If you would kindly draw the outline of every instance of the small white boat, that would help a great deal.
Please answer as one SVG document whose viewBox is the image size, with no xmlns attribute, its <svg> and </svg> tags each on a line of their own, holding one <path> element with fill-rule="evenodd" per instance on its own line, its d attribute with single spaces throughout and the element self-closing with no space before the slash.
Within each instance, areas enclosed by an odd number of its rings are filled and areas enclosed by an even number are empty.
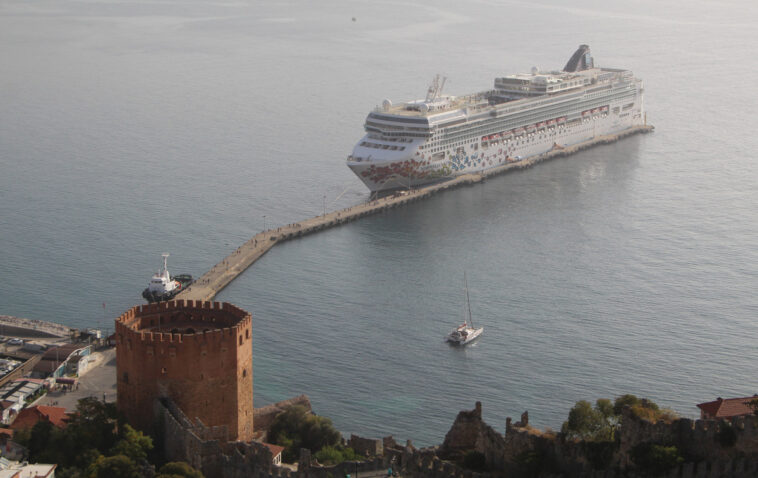
<svg viewBox="0 0 758 478">
<path fill-rule="evenodd" d="M 465 345 L 473 341 L 483 333 L 483 327 L 475 327 L 472 320 L 469 296 L 466 275 L 464 271 L 465 299 L 466 307 L 464 311 L 464 323 L 457 327 L 446 336 L 446 341 L 456 345 Z"/>
</svg>

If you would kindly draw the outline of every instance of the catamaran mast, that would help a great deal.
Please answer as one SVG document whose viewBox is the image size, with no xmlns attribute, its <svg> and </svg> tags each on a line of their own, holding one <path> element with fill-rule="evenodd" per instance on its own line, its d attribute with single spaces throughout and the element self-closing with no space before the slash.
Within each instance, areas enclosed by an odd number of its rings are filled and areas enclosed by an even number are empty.
<svg viewBox="0 0 758 478">
<path fill-rule="evenodd" d="M 472 320 L 472 318 L 470 306 L 470 303 L 466 274 L 464 270 L 464 282 L 465 286 L 466 302 L 468 310 L 468 324 L 469 322 L 472 328 L 474 327 Z"/>
</svg>

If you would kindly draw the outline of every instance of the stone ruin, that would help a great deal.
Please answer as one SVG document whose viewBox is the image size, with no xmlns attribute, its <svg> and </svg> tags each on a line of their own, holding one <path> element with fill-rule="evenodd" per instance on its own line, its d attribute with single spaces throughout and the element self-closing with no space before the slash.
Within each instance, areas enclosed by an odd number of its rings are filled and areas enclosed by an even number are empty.
<svg viewBox="0 0 758 478">
<path fill-rule="evenodd" d="M 169 401 L 163 400 L 156 403 L 156 414 L 164 428 L 164 451 L 168 460 L 184 460 L 203 472 L 207 478 L 340 478 L 350 474 L 371 472 L 375 476 L 390 467 L 404 477 L 425 478 L 544 477 L 617 478 L 622 477 L 641 478 L 630 458 L 631 449 L 644 442 L 676 447 L 686 461 L 665 475 L 680 478 L 702 478 L 715 477 L 744 478 L 758 476 L 758 417 L 748 416 L 725 420 L 701 420 L 677 419 L 670 423 L 661 421 L 653 423 L 634 415 L 629 408 L 624 410 L 616 438 L 605 451 L 603 467 L 598 467 L 596 444 L 566 437 L 560 433 L 544 432 L 530 426 L 527 411 L 514 424 L 508 416 L 504 434 L 499 433 L 482 420 L 482 405 L 478 401 L 473 411 L 461 411 L 439 447 L 415 448 L 409 440 L 404 446 L 389 437 L 380 440 L 351 436 L 348 444 L 362 454 L 368 455 L 364 461 L 344 463 L 332 466 L 318 465 L 308 450 L 302 450 L 297 469 L 273 465 L 271 453 L 261 442 L 226 442 L 227 432 L 221 427 L 207 427 L 198 421 L 192 422 Z M 471 451 L 482 453 L 488 471 L 481 474 L 461 467 L 463 457 Z M 723 440 L 726 429 L 734 442 Z"/>
</svg>

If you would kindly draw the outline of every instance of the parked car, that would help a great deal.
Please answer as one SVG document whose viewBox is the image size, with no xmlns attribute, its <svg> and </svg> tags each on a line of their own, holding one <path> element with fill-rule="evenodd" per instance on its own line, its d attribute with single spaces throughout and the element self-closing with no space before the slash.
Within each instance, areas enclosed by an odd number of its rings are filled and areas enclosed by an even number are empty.
<svg viewBox="0 0 758 478">
<path fill-rule="evenodd" d="M 17 338 L 13 338 L 8 341 L 8 344 L 13 345 L 23 345 L 24 341 L 21 339 Z"/>
</svg>

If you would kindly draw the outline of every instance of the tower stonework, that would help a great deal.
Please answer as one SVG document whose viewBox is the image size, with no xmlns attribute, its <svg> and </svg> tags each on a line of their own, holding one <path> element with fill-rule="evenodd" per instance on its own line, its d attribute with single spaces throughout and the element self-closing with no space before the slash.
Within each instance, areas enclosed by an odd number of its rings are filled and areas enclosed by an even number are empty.
<svg viewBox="0 0 758 478">
<path fill-rule="evenodd" d="M 133 307 L 116 319 L 117 363 L 117 409 L 125 415 L 130 424 L 143 430 L 151 430 L 153 422 L 153 403 L 156 398 L 169 397 L 190 420 L 198 419 L 206 426 L 227 426 L 229 440 L 250 441 L 253 437 L 252 320 L 249 313 L 229 303 L 177 300 Z"/>
</svg>

